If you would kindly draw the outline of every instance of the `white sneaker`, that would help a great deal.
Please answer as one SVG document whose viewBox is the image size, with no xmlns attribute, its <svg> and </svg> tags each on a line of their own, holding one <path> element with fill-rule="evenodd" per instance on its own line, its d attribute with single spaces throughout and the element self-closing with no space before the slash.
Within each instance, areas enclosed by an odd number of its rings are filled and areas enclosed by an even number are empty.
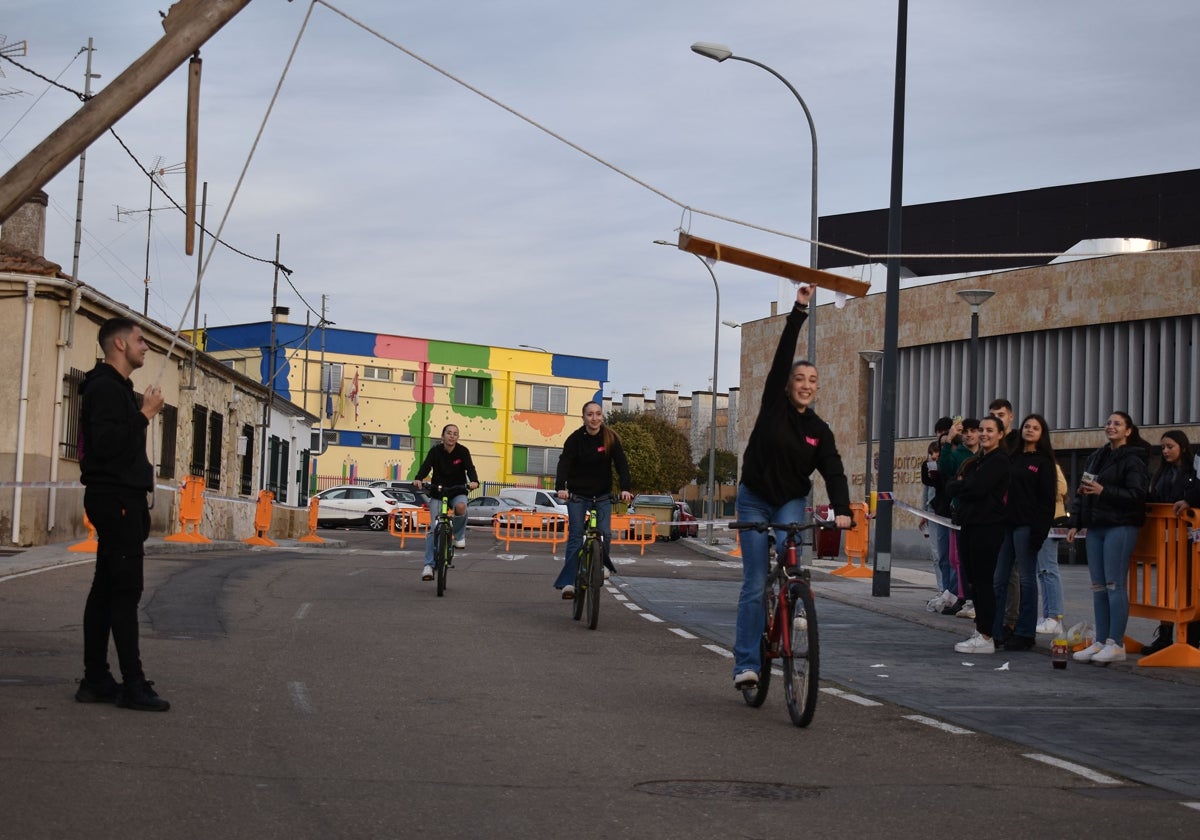
<svg viewBox="0 0 1200 840">
<path fill-rule="evenodd" d="M 976 616 L 975 607 L 974 609 L 973 601 L 967 600 L 964 605 L 956 614 L 957 617 L 973 620 Z"/>
<path fill-rule="evenodd" d="M 1090 646 L 1074 653 L 1073 659 L 1080 662 L 1090 662 L 1094 656 L 1102 651 L 1104 647 L 1103 643 L 1093 642 Z"/>
<path fill-rule="evenodd" d="M 1036 629 L 1036 634 L 1049 635 L 1054 635 L 1060 638 L 1064 633 L 1063 625 L 1059 620 L 1053 617 L 1047 617 L 1037 624 Z"/>
<path fill-rule="evenodd" d="M 465 539 L 455 540 L 455 549 L 466 549 L 466 543 Z"/>
<path fill-rule="evenodd" d="M 960 653 L 969 654 L 991 654 L 995 652 L 995 648 L 993 640 L 989 638 L 985 638 L 976 630 L 968 639 L 955 645 L 955 650 Z"/>
<path fill-rule="evenodd" d="M 758 674 L 751 670 L 745 670 L 736 675 L 734 679 L 734 686 L 736 690 L 752 689 L 758 684 Z"/>
<path fill-rule="evenodd" d="M 1125 660 L 1126 654 L 1124 646 L 1116 644 L 1113 639 L 1108 639 L 1102 649 L 1091 657 L 1090 662 L 1095 663 L 1106 663 Z"/>
<path fill-rule="evenodd" d="M 606 567 L 604 567 L 603 572 L 603 579 L 606 581 L 610 579 L 610 570 Z"/>
<path fill-rule="evenodd" d="M 430 581 L 434 579 L 434 569 L 432 565 L 425 565 L 422 572 L 421 579 L 423 581 Z"/>
<path fill-rule="evenodd" d="M 561 596 L 563 600 L 574 600 L 575 589 L 573 585 L 567 584 L 569 585 L 564 586 L 561 592 Z"/>
<path fill-rule="evenodd" d="M 956 600 L 948 591 L 944 591 L 928 600 L 926 607 L 927 611 L 937 613 Z M 948 601 L 946 599 L 948 596 L 952 599 Z"/>
</svg>

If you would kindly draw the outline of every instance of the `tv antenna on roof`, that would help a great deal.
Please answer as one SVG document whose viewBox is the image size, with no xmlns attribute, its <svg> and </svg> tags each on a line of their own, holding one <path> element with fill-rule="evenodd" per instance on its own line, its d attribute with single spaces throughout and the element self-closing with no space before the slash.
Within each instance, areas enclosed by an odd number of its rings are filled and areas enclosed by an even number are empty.
<svg viewBox="0 0 1200 840">
<path fill-rule="evenodd" d="M 23 40 L 9 44 L 6 36 L 0 34 L 0 55 L 7 57 L 18 56 L 25 57 L 27 50 L 27 43 Z M 0 89 L 0 97 L 7 96 L 21 95 L 25 92 L 17 89 Z M 2 64 L 0 62 L 0 79 L 5 77 Z"/>
<path fill-rule="evenodd" d="M 153 207 L 154 190 L 156 186 L 165 192 L 165 186 L 163 182 L 163 176 L 170 174 L 176 174 L 185 171 L 186 167 L 184 163 L 164 166 L 162 156 L 156 156 L 154 163 L 146 172 L 150 179 L 150 193 L 148 205 L 144 210 L 125 209 L 118 206 L 117 211 L 118 221 L 122 215 L 129 215 L 143 212 L 147 213 L 147 236 L 144 283 L 145 285 L 143 315 L 148 315 L 149 290 L 150 284 L 149 272 L 150 262 L 150 252 L 152 229 L 152 215 L 155 210 L 173 209 L 172 205 L 157 208 Z"/>
</svg>

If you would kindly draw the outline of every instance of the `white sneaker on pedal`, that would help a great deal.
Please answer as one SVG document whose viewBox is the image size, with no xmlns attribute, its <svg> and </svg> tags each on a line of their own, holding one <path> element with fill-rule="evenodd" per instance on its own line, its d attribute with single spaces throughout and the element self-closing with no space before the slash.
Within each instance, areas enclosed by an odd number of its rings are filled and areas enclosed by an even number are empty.
<svg viewBox="0 0 1200 840">
<path fill-rule="evenodd" d="M 746 670 L 741 672 L 734 677 L 734 686 L 736 690 L 746 690 L 754 688 L 758 683 L 759 678 L 757 673 L 751 670 Z"/>
<path fill-rule="evenodd" d="M 466 543 L 465 539 L 460 539 L 455 541 L 455 549 L 466 549 Z"/>
<path fill-rule="evenodd" d="M 434 578 L 434 569 L 432 565 L 425 565 L 422 571 L 421 578 L 422 581 L 432 581 Z"/>
<path fill-rule="evenodd" d="M 575 595 L 575 586 L 568 584 L 561 589 L 561 596 L 563 600 L 573 600 Z"/>
</svg>

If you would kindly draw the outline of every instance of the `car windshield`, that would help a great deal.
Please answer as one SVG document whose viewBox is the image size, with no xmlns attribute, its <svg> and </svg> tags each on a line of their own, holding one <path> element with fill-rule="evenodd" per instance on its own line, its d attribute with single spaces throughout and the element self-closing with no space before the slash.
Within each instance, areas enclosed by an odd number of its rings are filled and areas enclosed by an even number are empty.
<svg viewBox="0 0 1200 840">
<path fill-rule="evenodd" d="M 634 503 L 636 505 L 641 504 L 674 506 L 673 497 L 662 495 L 642 495 L 635 498 Z"/>
</svg>

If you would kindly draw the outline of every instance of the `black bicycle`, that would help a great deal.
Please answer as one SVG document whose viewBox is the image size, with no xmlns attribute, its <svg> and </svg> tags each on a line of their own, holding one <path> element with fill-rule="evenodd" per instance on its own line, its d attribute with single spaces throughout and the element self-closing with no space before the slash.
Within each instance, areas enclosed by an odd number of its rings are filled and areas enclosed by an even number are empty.
<svg viewBox="0 0 1200 840">
<path fill-rule="evenodd" d="M 464 485 L 431 487 L 431 498 L 441 499 L 441 510 L 433 526 L 434 540 L 434 563 L 438 597 L 442 597 L 445 591 L 448 571 L 452 566 L 455 544 L 454 540 L 451 501 L 454 497 L 465 494 L 469 489 Z"/>
<path fill-rule="evenodd" d="M 570 501 L 588 503 L 588 508 L 585 517 L 585 527 L 581 546 L 578 557 L 573 605 L 573 619 L 579 621 L 583 616 L 586 608 L 589 629 L 597 629 L 601 592 L 603 587 L 605 535 L 598 525 L 597 502 L 610 499 L 610 495 L 591 497 L 572 495 Z"/>
<path fill-rule="evenodd" d="M 756 685 L 742 690 L 744 701 L 752 707 L 759 707 L 765 702 L 772 674 L 772 660 L 779 659 L 782 665 L 786 705 L 793 723 L 799 727 L 808 726 L 815 712 L 819 682 L 819 634 L 810 570 L 799 565 L 799 536 L 804 530 L 836 528 L 833 522 L 816 521 L 808 524 L 791 523 L 733 522 L 728 526 L 736 531 L 750 529 L 768 533 L 770 567 L 764 594 L 766 621 L 760 644 L 761 668 Z M 783 531 L 787 533 L 782 563 L 777 557 L 774 531 Z"/>
</svg>

